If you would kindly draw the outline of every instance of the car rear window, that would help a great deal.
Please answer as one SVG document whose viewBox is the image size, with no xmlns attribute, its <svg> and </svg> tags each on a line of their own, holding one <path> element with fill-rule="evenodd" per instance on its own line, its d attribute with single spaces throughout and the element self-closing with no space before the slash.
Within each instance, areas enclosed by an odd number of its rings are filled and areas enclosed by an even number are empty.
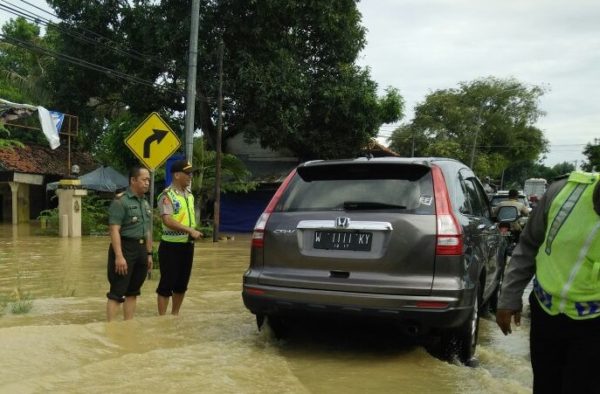
<svg viewBox="0 0 600 394">
<path fill-rule="evenodd" d="M 404 165 L 381 163 L 364 163 L 358 164 L 312 166 L 300 167 L 275 209 L 279 211 L 291 212 L 295 211 L 348 210 L 359 211 L 393 211 L 405 213 L 424 214 L 433 214 L 435 210 L 431 173 L 429 167 L 421 165 Z"/>
<path fill-rule="evenodd" d="M 491 204 L 494 208 L 495 207 L 502 202 L 506 201 L 508 200 L 508 196 L 493 196 L 491 200 Z M 529 206 L 527 199 L 523 196 L 519 196 L 516 201 L 518 201 L 525 205 L 526 207 Z"/>
</svg>

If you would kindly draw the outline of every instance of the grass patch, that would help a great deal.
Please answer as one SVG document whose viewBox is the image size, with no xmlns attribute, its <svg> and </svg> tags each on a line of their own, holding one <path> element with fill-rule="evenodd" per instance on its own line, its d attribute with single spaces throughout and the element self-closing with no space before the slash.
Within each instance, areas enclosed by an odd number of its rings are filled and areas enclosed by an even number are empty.
<svg viewBox="0 0 600 394">
<path fill-rule="evenodd" d="M 7 310 L 14 314 L 25 314 L 31 311 L 33 304 L 33 300 L 30 294 L 22 294 L 22 292 L 19 288 L 15 288 L 14 292 L 12 297 L 4 296 L 0 297 L 0 314 L 2 314 Z"/>
</svg>

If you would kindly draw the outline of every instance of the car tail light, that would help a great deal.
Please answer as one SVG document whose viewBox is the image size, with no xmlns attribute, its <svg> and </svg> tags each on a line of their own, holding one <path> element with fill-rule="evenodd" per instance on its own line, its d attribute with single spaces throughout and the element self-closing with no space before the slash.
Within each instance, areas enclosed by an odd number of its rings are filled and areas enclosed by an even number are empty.
<svg viewBox="0 0 600 394">
<path fill-rule="evenodd" d="M 296 173 L 295 168 L 286 178 L 277 190 L 264 211 L 258 219 L 253 231 L 252 238 L 251 246 L 254 248 L 264 248 L 264 231 L 269 218 L 275 207 L 279 201 L 283 193 L 286 189 L 289 183 L 293 177 Z"/>
<path fill-rule="evenodd" d="M 437 224 L 436 247 L 436 255 L 461 255 L 463 252 L 463 236 L 462 229 L 452 209 L 450 198 L 443 174 L 440 168 L 436 166 L 432 166 L 432 171 L 436 209 Z"/>
</svg>

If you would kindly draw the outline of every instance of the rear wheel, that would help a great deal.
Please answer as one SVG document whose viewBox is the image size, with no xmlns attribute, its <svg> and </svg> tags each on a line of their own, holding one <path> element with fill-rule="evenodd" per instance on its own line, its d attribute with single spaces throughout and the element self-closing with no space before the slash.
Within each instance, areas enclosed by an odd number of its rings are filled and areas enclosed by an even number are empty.
<svg viewBox="0 0 600 394">
<path fill-rule="evenodd" d="M 285 319 L 280 316 L 272 315 L 267 315 L 267 323 L 269 327 L 274 334 L 275 338 L 280 339 L 287 337 L 289 330 L 289 324 Z"/>
<path fill-rule="evenodd" d="M 478 340 L 479 322 L 479 297 L 475 297 L 474 304 L 471 311 L 469 319 L 457 329 L 443 335 L 441 343 L 443 353 L 447 359 L 457 358 L 462 364 L 468 364 L 474 356 Z"/>
</svg>

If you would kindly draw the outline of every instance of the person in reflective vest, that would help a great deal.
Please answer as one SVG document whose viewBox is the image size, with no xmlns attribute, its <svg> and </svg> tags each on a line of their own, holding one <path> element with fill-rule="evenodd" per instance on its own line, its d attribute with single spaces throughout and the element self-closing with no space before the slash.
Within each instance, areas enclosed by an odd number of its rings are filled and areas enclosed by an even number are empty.
<svg viewBox="0 0 600 394">
<path fill-rule="evenodd" d="M 505 275 L 496 315 L 497 323 L 505 335 L 512 332 L 511 321 L 520 326 L 523 293 L 533 276 L 533 290 L 529 297 L 531 310 L 530 347 L 534 379 L 533 385 L 534 393 L 585 393 L 600 392 L 600 387 L 594 379 L 600 360 L 600 174 L 594 173 L 574 172 L 568 177 L 552 184 L 533 212 L 514 251 Z"/>
<path fill-rule="evenodd" d="M 172 315 L 178 315 L 187 289 L 191 274 L 194 250 L 194 241 L 202 237 L 202 233 L 196 229 L 194 205 L 194 198 L 190 190 L 193 167 L 185 160 L 175 161 L 171 167 L 172 183 L 158 196 L 158 207 L 162 222 L 162 234 L 158 252 L 161 277 L 157 289 L 157 303 L 159 316 L 166 314 L 171 297 L 172 303 L 171 311 Z"/>
</svg>

